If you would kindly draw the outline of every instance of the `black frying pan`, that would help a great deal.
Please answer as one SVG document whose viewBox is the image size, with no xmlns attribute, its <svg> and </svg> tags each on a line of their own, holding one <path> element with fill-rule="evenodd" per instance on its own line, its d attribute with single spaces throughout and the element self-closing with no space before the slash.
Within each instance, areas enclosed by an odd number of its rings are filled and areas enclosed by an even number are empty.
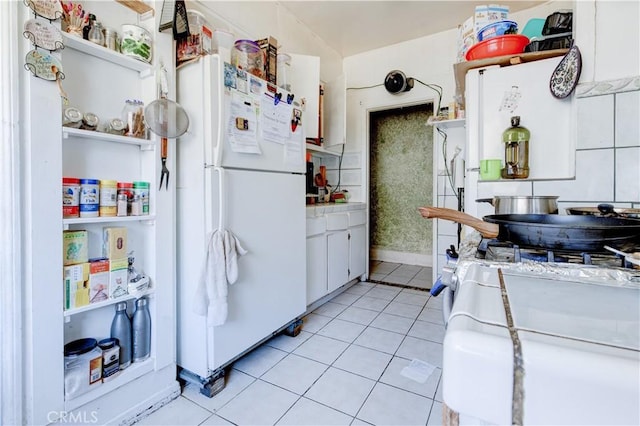
<svg viewBox="0 0 640 426">
<path fill-rule="evenodd" d="M 605 245 L 621 249 L 633 248 L 640 244 L 640 220 L 635 219 L 585 216 L 531 214 L 488 215 L 481 220 L 467 214 L 450 209 L 429 207 L 422 207 L 418 209 L 424 218 L 437 218 L 449 220 L 470 226 L 478 231 L 486 238 L 496 238 L 502 241 L 508 241 L 523 246 L 548 249 L 593 252 L 605 251 Z"/>
</svg>

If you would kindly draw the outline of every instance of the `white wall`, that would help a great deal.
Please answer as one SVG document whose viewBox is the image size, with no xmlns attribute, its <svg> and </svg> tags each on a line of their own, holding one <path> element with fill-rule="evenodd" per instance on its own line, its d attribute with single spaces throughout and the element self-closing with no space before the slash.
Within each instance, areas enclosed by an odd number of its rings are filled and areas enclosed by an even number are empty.
<svg viewBox="0 0 640 426">
<path fill-rule="evenodd" d="M 381 48 L 345 58 L 344 68 L 347 79 L 347 145 L 345 151 L 360 157 L 361 171 L 361 182 L 367 182 L 368 134 L 368 111 L 393 108 L 400 106 L 433 101 L 437 107 L 438 98 L 434 91 L 417 82 L 410 92 L 394 95 L 387 93 L 382 84 L 388 72 L 395 69 L 402 70 L 407 76 L 416 78 L 427 84 L 437 84 L 443 87 L 442 107 L 454 100 L 455 84 L 453 69 L 457 54 L 457 38 L 458 32 L 456 28 L 425 37 Z M 528 20 L 535 17 L 543 18 L 560 9 L 572 9 L 573 1 L 552 1 L 533 8 L 510 14 L 509 18 L 517 22 L 520 28 L 524 28 Z M 356 194 L 366 195 L 366 187 L 348 189 Z M 359 90 L 353 88 L 380 85 L 374 88 Z M 469 17 L 474 12 L 470 8 Z M 357 201 L 367 201 L 365 197 Z"/>
<path fill-rule="evenodd" d="M 254 40 L 272 36 L 276 38 L 281 52 L 319 56 L 321 65 L 320 76 L 323 81 L 330 81 L 342 74 L 342 57 L 309 29 L 301 23 L 286 9 L 276 2 L 268 1 L 225 1 L 200 0 L 187 2 L 187 9 L 193 9 L 202 12 L 214 29 L 223 29 L 233 32 L 236 39 L 248 38 Z"/>
</svg>

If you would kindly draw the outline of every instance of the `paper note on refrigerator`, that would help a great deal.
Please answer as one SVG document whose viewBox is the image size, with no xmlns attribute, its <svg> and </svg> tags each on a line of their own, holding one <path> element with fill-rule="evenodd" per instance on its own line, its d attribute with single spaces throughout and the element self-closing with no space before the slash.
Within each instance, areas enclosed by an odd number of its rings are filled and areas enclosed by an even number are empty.
<svg viewBox="0 0 640 426">
<path fill-rule="evenodd" d="M 275 103 L 272 97 L 265 94 L 261 104 L 260 117 L 260 125 L 263 140 L 283 144 L 290 137 L 290 126 L 292 111 L 292 105 L 282 102 Z"/>
<path fill-rule="evenodd" d="M 262 154 L 258 144 L 257 133 L 257 118 L 256 109 L 254 103 L 255 101 L 250 97 L 235 92 L 231 95 L 229 110 L 229 119 L 227 129 L 227 134 L 230 146 L 233 152 L 243 153 Z"/>
<path fill-rule="evenodd" d="M 286 140 L 284 152 L 286 164 L 294 165 L 303 164 L 305 155 L 304 146 L 305 139 L 304 135 L 304 131 L 302 126 L 297 126 L 295 131 L 290 132 L 290 137 Z"/>
</svg>

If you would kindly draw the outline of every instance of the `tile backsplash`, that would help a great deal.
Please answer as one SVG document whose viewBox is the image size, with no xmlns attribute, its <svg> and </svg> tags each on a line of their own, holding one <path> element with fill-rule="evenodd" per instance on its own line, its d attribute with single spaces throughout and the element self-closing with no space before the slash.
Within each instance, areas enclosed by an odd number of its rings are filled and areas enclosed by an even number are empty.
<svg viewBox="0 0 640 426">
<path fill-rule="evenodd" d="M 478 197 L 489 197 L 507 192 L 512 195 L 557 195 L 561 214 L 565 213 L 564 208 L 574 206 L 593 206 L 605 202 L 620 207 L 640 207 L 640 87 L 635 87 L 635 90 L 609 93 L 592 92 L 576 99 L 577 117 L 577 127 L 576 175 L 574 180 L 559 180 L 524 182 L 514 191 L 504 186 L 513 184 L 504 182 L 496 183 L 478 183 Z"/>
</svg>

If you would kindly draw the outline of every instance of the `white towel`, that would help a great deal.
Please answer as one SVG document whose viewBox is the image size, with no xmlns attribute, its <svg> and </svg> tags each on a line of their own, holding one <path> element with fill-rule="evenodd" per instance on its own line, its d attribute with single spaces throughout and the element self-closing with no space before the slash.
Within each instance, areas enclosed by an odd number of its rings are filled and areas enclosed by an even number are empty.
<svg viewBox="0 0 640 426">
<path fill-rule="evenodd" d="M 247 251 L 242 247 L 238 239 L 228 230 L 216 230 L 210 234 L 204 263 L 194 300 L 193 310 L 197 315 L 207 316 L 208 325 L 217 326 L 225 323 L 228 311 L 227 299 L 228 291 L 228 284 L 234 284 L 238 277 L 237 261 L 239 256 L 245 255 Z"/>
</svg>

